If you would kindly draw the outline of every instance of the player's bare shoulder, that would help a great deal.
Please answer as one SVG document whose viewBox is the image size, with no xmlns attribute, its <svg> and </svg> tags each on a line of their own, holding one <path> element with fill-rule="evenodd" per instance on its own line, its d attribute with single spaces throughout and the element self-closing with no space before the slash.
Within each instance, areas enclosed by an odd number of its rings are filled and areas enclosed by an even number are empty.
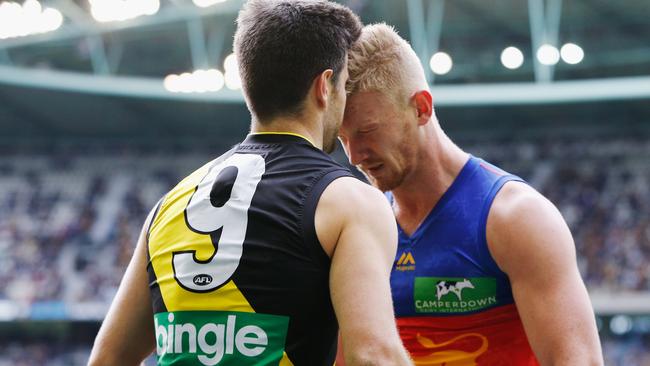
<svg viewBox="0 0 650 366">
<path fill-rule="evenodd" d="M 362 225 L 374 226 L 378 228 L 388 225 L 395 225 L 391 208 L 385 196 L 377 189 L 353 177 L 342 177 L 331 182 L 321 195 L 316 209 L 315 220 L 316 230 L 320 243 L 330 256 L 333 251 L 341 231 L 345 225 L 352 223 L 358 223 Z"/>
<path fill-rule="evenodd" d="M 352 204 L 358 205 L 355 209 L 362 210 L 376 205 L 382 208 L 389 208 L 388 202 L 385 196 L 376 188 L 356 178 L 350 177 L 343 177 L 333 181 L 324 191 L 320 201 L 324 202 L 328 202 L 341 207 L 345 207 L 349 210 L 355 210 Z"/>
<path fill-rule="evenodd" d="M 540 209 L 549 209 L 545 206 L 554 206 L 545 197 L 528 184 L 518 181 L 511 181 L 504 184 L 495 197 L 489 212 L 488 221 L 488 226 L 493 225 L 500 226 L 500 224 L 508 224 L 517 219 L 526 219 L 521 215 L 527 215 L 532 214 Z"/>
<path fill-rule="evenodd" d="M 558 209 L 546 198 L 532 187 L 522 182 L 513 181 L 505 184 L 496 196 L 489 211 L 486 227 L 486 235 L 488 247 L 497 264 L 507 273 L 512 264 L 521 263 L 519 255 L 525 256 L 538 245 L 542 245 L 551 238 L 556 238 L 555 243 L 573 243 L 570 232 Z"/>
</svg>

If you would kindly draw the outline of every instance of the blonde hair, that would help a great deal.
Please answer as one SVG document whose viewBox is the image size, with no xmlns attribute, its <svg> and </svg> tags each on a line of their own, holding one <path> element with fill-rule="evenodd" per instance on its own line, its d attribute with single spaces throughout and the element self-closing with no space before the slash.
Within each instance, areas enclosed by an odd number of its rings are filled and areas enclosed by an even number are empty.
<svg viewBox="0 0 650 366">
<path fill-rule="evenodd" d="M 348 67 L 349 77 L 346 87 L 348 94 L 366 91 L 377 91 L 388 95 L 399 101 L 406 101 L 416 91 L 429 88 L 419 59 L 407 41 L 400 37 L 392 26 L 382 23 L 364 26 L 360 37 L 350 50 L 348 56 Z"/>
</svg>

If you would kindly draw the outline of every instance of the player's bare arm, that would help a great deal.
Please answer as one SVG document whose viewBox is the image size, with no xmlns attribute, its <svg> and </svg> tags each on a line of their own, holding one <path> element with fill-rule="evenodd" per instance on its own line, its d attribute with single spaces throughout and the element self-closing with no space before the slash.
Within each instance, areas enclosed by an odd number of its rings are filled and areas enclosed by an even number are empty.
<svg viewBox="0 0 650 366">
<path fill-rule="evenodd" d="M 317 234 L 322 245 L 332 260 L 330 274 L 330 288 L 332 301 L 339 323 L 346 365 L 411 365 L 408 354 L 403 347 L 396 328 L 390 290 L 389 277 L 396 250 L 397 236 L 396 226 L 392 212 L 384 196 L 377 190 L 353 178 L 346 177 L 335 180 L 324 192 L 319 201 L 315 218 Z"/>
<path fill-rule="evenodd" d="M 577 267 L 575 247 L 571 233 L 560 213 L 554 205 L 531 187 L 517 182 L 510 182 L 505 185 L 496 197 L 489 214 L 486 229 L 489 249 L 500 268 L 509 276 L 516 305 L 532 348 L 542 365 L 602 365 L 603 361 L 593 310 L 588 294 Z"/>
<path fill-rule="evenodd" d="M 146 268 L 147 264 L 147 252 L 146 235 L 151 218 L 152 212 L 145 222 L 134 253 L 113 302 L 96 338 L 89 361 L 90 366 L 118 366 L 139 365 L 153 350 L 155 346 L 153 315 L 150 298 Z"/>
</svg>

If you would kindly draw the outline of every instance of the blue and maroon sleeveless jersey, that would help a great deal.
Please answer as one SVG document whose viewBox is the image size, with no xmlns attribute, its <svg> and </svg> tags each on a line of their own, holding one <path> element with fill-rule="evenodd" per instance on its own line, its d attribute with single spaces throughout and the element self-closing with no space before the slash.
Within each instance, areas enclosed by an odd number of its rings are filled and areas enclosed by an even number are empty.
<svg viewBox="0 0 650 366">
<path fill-rule="evenodd" d="M 399 331 L 402 339 L 417 365 L 538 365 L 527 339 L 515 305 L 508 277 L 497 265 L 489 252 L 486 239 L 486 223 L 490 207 L 496 195 L 506 182 L 523 180 L 471 155 L 468 161 L 450 187 L 414 233 L 410 237 L 399 227 L 399 243 L 391 279 L 391 287 Z"/>
</svg>

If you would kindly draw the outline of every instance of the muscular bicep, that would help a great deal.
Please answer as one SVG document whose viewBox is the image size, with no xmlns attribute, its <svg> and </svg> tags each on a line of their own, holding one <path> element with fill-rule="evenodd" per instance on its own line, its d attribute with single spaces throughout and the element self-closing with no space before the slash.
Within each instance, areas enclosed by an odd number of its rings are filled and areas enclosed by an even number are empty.
<svg viewBox="0 0 650 366">
<path fill-rule="evenodd" d="M 382 352 L 384 347 L 397 349 L 401 346 L 395 324 L 389 281 L 390 271 L 395 255 L 397 240 L 396 224 L 389 206 L 384 197 L 379 192 L 368 186 L 346 185 L 344 180 L 340 179 L 337 185 L 330 187 L 325 191 L 317 209 L 317 232 L 321 241 L 334 240 L 331 257 L 330 280 L 330 288 L 332 301 L 339 324 L 346 359 L 356 352 Z"/>
<path fill-rule="evenodd" d="M 559 211 L 547 200 L 531 188 L 520 183 L 508 183 L 498 195 L 489 214 L 487 226 L 487 236 L 490 250 L 497 263 L 510 279 L 514 298 L 528 338 L 534 351 L 542 364 L 599 364 L 601 356 L 593 310 L 585 287 L 577 268 L 575 246 L 570 232 Z"/>
<path fill-rule="evenodd" d="M 392 230 L 386 228 L 388 222 L 381 223 L 380 215 L 375 214 L 365 218 L 359 217 L 357 222 L 347 222 L 340 236 L 332 258 L 330 273 L 330 282 L 332 299 L 344 338 L 372 336 L 374 325 L 378 331 L 382 325 L 394 324 L 392 303 L 389 282 L 390 268 L 394 255 L 396 235 Z M 377 307 L 379 311 L 368 310 Z"/>
</svg>

